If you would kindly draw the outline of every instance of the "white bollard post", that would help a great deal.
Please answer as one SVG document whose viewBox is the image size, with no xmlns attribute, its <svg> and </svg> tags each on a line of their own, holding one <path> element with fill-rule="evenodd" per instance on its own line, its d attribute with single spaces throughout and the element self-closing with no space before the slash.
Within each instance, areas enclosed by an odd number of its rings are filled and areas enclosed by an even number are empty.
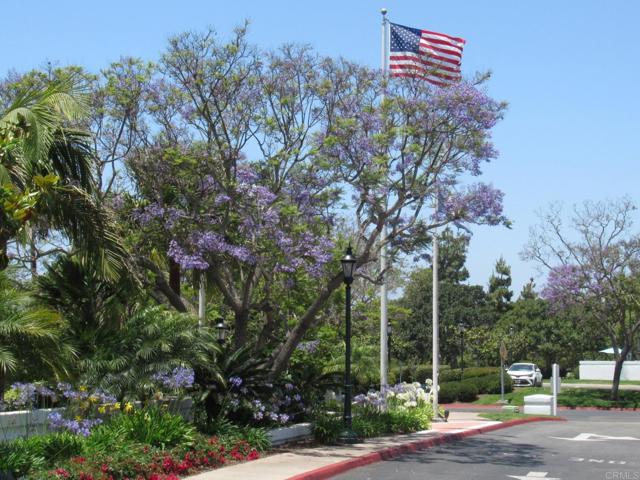
<svg viewBox="0 0 640 480">
<path fill-rule="evenodd" d="M 551 413 L 553 416 L 557 416 L 557 398 L 560 391 L 560 382 L 559 365 L 555 363 L 552 366 L 552 376 L 551 380 L 552 392 L 552 404 Z"/>
</svg>

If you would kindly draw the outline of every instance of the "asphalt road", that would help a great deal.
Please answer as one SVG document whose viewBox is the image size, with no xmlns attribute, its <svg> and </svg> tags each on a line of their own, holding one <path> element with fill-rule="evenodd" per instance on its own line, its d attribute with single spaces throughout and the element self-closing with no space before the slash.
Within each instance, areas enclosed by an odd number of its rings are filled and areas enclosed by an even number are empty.
<svg viewBox="0 0 640 480">
<path fill-rule="evenodd" d="M 640 412 L 606 412 L 574 411 L 562 413 L 570 421 L 564 422 L 543 422 L 526 424 L 468 438 L 462 441 L 452 443 L 352 470 L 334 478 L 345 480 L 410 479 L 431 480 L 471 479 L 486 480 L 530 479 L 591 480 L 640 480 Z"/>
</svg>

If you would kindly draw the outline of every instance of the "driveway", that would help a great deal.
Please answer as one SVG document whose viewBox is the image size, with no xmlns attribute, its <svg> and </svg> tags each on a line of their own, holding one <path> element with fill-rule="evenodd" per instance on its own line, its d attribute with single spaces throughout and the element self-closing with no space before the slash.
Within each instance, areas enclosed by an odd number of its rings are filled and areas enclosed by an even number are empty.
<svg viewBox="0 0 640 480">
<path fill-rule="evenodd" d="M 640 414 L 629 412 L 604 412 L 576 411 L 562 413 L 570 421 L 533 423 L 497 431 L 382 462 L 352 470 L 334 478 L 343 480 L 406 479 L 433 480 L 469 479 L 484 480 L 535 479 L 558 480 L 588 480 L 592 479 L 613 480 L 640 480 Z"/>
</svg>

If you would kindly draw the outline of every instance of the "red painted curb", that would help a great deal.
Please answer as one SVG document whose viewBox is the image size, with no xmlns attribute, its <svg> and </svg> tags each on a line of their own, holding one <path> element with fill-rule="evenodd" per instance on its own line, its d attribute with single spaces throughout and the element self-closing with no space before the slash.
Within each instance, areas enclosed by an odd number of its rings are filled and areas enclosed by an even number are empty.
<svg viewBox="0 0 640 480">
<path fill-rule="evenodd" d="M 455 403 L 453 404 L 441 404 L 440 406 L 444 409 L 448 409 L 453 410 L 460 409 L 489 410 L 501 409 L 502 405 L 495 404 L 489 405 L 482 405 L 459 403 Z M 622 407 L 571 407 L 558 405 L 558 410 L 572 410 L 595 411 L 640 411 L 640 408 Z"/>
<path fill-rule="evenodd" d="M 390 447 L 364 455 L 322 467 L 287 478 L 286 480 L 324 480 L 349 470 L 384 460 L 388 460 L 409 453 L 439 445 L 456 441 L 479 434 L 528 423 L 540 421 L 567 421 L 560 417 L 530 417 L 528 418 L 516 419 L 497 424 L 457 433 L 445 433 L 438 436 Z"/>
</svg>

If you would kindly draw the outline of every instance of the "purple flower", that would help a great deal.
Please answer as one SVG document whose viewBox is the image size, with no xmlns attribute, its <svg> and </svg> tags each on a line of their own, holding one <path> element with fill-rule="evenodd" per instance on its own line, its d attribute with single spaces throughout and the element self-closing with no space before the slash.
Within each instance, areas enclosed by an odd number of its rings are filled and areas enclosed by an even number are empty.
<svg viewBox="0 0 640 480">
<path fill-rule="evenodd" d="M 303 352 L 312 354 L 316 352 L 320 344 L 320 340 L 312 340 L 314 341 L 302 342 L 296 346 L 298 347 L 295 348 Z"/>
<path fill-rule="evenodd" d="M 241 378 L 237 376 L 233 376 L 229 378 L 229 381 L 232 386 L 233 387 L 238 388 L 242 385 L 243 381 L 242 378 Z"/>
<path fill-rule="evenodd" d="M 176 390 L 183 388 L 190 388 L 194 383 L 194 372 L 192 368 L 179 367 L 175 367 L 171 373 L 160 372 L 155 374 L 150 378 L 161 383 L 165 386 L 165 387 Z"/>
<path fill-rule="evenodd" d="M 289 420 L 290 418 L 288 414 L 284 413 L 283 413 L 278 416 L 278 419 L 281 424 L 286 424 Z"/>
<path fill-rule="evenodd" d="M 14 406 L 24 406 L 32 404 L 35 402 L 37 392 L 36 391 L 36 385 L 29 383 L 22 383 L 18 382 L 11 385 L 11 388 L 16 392 L 17 396 L 12 402 Z"/>
</svg>

